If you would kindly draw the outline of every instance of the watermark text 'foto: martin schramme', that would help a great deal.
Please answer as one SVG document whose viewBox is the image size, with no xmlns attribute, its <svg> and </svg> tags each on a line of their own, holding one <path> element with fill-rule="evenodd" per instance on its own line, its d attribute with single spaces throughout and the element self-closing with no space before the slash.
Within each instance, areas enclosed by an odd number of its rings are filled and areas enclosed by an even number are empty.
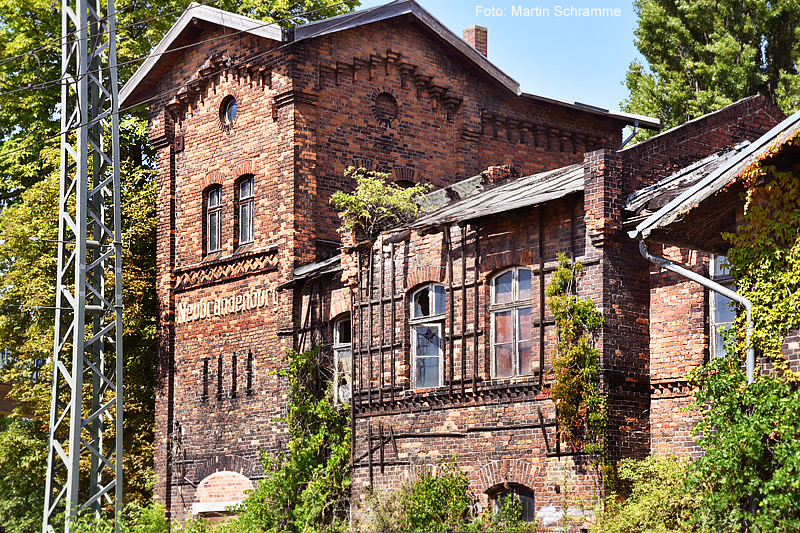
<svg viewBox="0 0 800 533">
<path fill-rule="evenodd" d="M 557 5 L 552 8 L 539 6 L 531 7 L 519 6 L 513 6 L 509 9 L 492 6 L 488 6 L 476 5 L 475 16 L 496 17 L 503 17 L 507 16 L 520 17 L 548 17 L 552 16 L 559 17 L 619 17 L 623 14 L 620 8 L 598 7 L 591 8 Z"/>
</svg>

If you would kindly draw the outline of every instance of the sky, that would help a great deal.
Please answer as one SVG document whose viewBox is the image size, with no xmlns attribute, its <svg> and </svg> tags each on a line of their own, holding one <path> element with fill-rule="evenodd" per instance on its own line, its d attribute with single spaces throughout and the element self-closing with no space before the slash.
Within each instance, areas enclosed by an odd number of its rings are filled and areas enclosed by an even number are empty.
<svg viewBox="0 0 800 533">
<path fill-rule="evenodd" d="M 646 64 L 634 45 L 634 31 L 637 19 L 631 0 L 573 0 L 417 0 L 417 2 L 457 35 L 461 36 L 463 29 L 475 24 L 488 27 L 488 59 L 518 82 L 523 91 L 552 98 L 560 98 L 589 104 L 613 110 L 620 110 L 620 104 L 627 96 L 627 90 L 622 84 L 630 62 L 636 58 Z M 570 7 L 618 9 L 619 16 L 599 17 L 565 16 Z M 390 0 L 361 0 L 362 8 L 385 4 Z M 514 13 L 514 7 L 527 8 L 532 15 L 524 16 Z"/>
</svg>

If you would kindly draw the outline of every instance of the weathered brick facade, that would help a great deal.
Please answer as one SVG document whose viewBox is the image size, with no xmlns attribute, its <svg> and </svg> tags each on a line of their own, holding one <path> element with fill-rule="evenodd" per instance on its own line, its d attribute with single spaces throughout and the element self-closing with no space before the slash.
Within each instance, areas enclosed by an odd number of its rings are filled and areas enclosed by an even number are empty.
<svg viewBox="0 0 800 533">
<path fill-rule="evenodd" d="M 414 3 L 405 1 L 367 16 L 270 33 L 241 18 L 202 6 L 184 15 L 156 61 L 123 93 L 126 103 L 149 102 L 151 140 L 158 154 L 158 238 L 159 358 L 156 415 L 156 492 L 174 519 L 234 498 L 262 475 L 259 450 L 277 451 L 285 440 L 285 383 L 276 374 L 286 348 L 333 342 L 331 322 L 350 313 L 353 327 L 354 503 L 369 486 L 389 490 L 417 469 L 456 457 L 484 507 L 498 491 L 521 486 L 535 493 L 537 514 L 547 526 L 562 525 L 565 504 L 578 525 L 601 489 L 584 456 L 561 449 L 549 390 L 556 331 L 542 294 L 561 251 L 585 264 L 577 292 L 595 300 L 606 321 L 595 342 L 601 354 L 602 387 L 609 394 L 611 459 L 669 452 L 693 453 L 689 417 L 677 410 L 689 397 L 682 375 L 708 356 L 707 294 L 695 287 L 655 271 L 638 253 L 637 244 L 625 235 L 623 204 L 630 193 L 697 159 L 763 133 L 780 115 L 760 99 L 749 100 L 620 152 L 621 130 L 633 118 L 522 94 L 475 50 L 464 48 Z M 382 237 L 376 245 L 357 248 L 341 256 L 341 265 L 316 276 L 295 277 L 296 268 L 340 253 L 339 221 L 328 200 L 335 191 L 353 187 L 342 175 L 349 165 L 383 170 L 395 181 L 449 186 L 497 165 L 510 165 L 524 176 L 575 164 L 582 175 L 580 186 L 557 198 L 476 218 Z M 491 280 L 510 266 L 531 271 L 531 368 L 512 378 L 497 378 L 493 368 Z M 410 297 L 428 282 L 445 286 L 445 313 L 434 321 L 443 337 L 440 387 L 414 387 Z M 238 185 L 251 177 L 254 189 L 254 241 L 238 243 Z M 209 249 L 209 190 L 221 192 L 220 249 Z M 672 249 L 663 252 L 707 272 L 707 257 Z M 233 96 L 238 112 L 233 126 L 224 126 L 221 116 Z M 486 177 L 487 189 L 501 185 Z M 168 47 L 194 45 L 172 53 Z"/>
<path fill-rule="evenodd" d="M 633 122 L 630 117 L 519 94 L 514 85 L 473 50 L 454 47 L 452 34 L 430 22 L 415 4 L 402 1 L 403 10 L 333 30 L 313 24 L 269 38 L 245 20 L 201 6 L 187 12 L 151 64 L 122 92 L 125 105 L 145 101 L 150 105 L 150 139 L 156 149 L 158 173 L 158 238 L 159 358 L 156 418 L 156 493 L 173 517 L 183 518 L 198 501 L 197 486 L 214 472 L 235 471 L 255 481 L 261 474 L 258 450 L 279 450 L 286 429 L 276 419 L 285 413 L 285 385 L 273 372 L 281 367 L 284 350 L 299 342 L 305 320 L 303 295 L 293 288 L 277 291 L 280 284 L 291 281 L 295 267 L 333 255 L 339 248 L 338 217 L 328 202 L 334 191 L 353 187 L 343 179 L 343 169 L 353 165 L 386 171 L 394 181 L 447 185 L 496 164 L 512 164 L 526 174 L 582 161 L 584 151 L 619 146 L 622 126 Z M 254 186 L 254 241 L 243 245 L 237 241 L 237 188 L 241 179 L 252 177 Z M 220 249 L 209 250 L 208 192 L 219 189 L 221 200 Z M 325 290 L 316 312 L 349 311 L 349 295 Z M 232 127 L 223 125 L 222 114 L 232 96 L 237 102 L 237 117 Z"/>
</svg>

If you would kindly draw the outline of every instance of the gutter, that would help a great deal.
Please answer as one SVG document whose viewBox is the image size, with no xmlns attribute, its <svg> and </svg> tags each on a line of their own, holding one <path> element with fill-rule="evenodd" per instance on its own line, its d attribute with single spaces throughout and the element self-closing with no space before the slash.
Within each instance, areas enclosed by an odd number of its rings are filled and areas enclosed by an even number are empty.
<svg viewBox="0 0 800 533">
<path fill-rule="evenodd" d="M 734 291 L 716 282 L 697 273 L 679 265 L 663 257 L 652 254 L 648 249 L 644 240 L 639 240 L 639 249 L 642 256 L 658 266 L 696 282 L 703 286 L 720 294 L 742 305 L 746 311 L 746 343 L 747 347 L 746 358 L 746 371 L 748 384 L 752 384 L 754 379 L 755 357 L 754 349 L 751 343 L 751 336 L 753 328 L 752 313 L 752 303 L 746 298 Z"/>
</svg>

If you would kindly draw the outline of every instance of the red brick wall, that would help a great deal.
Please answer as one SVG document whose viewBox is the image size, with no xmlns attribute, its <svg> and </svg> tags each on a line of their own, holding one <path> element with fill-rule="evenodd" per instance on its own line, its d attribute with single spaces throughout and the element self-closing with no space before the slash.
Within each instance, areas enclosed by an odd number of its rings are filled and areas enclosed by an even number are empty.
<svg viewBox="0 0 800 533">
<path fill-rule="evenodd" d="M 288 288 L 279 294 L 278 307 L 242 308 L 238 300 L 255 289 L 271 290 L 291 278 L 294 267 L 328 255 L 336 248 L 338 219 L 328 200 L 334 191 L 352 186 L 341 175 L 350 164 L 388 170 L 395 179 L 445 185 L 499 163 L 513 163 L 527 173 L 582 160 L 583 149 L 617 145 L 621 138 L 619 121 L 518 97 L 503 90 L 406 21 L 396 19 L 295 44 L 265 55 L 276 43 L 246 34 L 229 34 L 200 23 L 187 41 L 204 42 L 171 58 L 171 67 L 158 71 L 157 99 L 150 104 L 150 137 L 157 149 L 159 203 L 158 208 L 159 385 L 156 403 L 156 494 L 174 518 L 184 518 L 194 494 L 193 485 L 212 472 L 239 467 L 251 478 L 259 475 L 258 449 L 277 450 L 285 428 L 273 419 L 285 410 L 284 385 L 270 372 L 280 367 L 284 349 L 292 345 L 292 332 L 303 326 L 303 296 Z M 255 242 L 237 247 L 234 231 L 235 182 L 244 174 L 253 174 L 255 194 Z M 210 185 L 221 185 L 223 210 L 222 250 L 214 253 L 204 253 L 203 192 Z M 177 323 L 176 312 L 189 303 L 204 303 L 233 296 L 234 312 Z M 381 126 L 372 109 L 377 93 L 389 91 L 398 102 L 398 118 Z M 238 112 L 234 128 L 225 130 L 218 121 L 223 100 L 231 95 L 237 98 Z M 254 392 L 250 397 L 243 394 L 244 366 L 248 352 L 253 352 Z M 202 398 L 203 364 L 208 360 L 208 400 Z M 223 358 L 221 399 L 217 399 L 218 356 Z M 233 355 L 237 358 L 237 397 L 232 399 Z M 330 298 L 323 295 L 318 307 L 330 305 Z"/>
</svg>

